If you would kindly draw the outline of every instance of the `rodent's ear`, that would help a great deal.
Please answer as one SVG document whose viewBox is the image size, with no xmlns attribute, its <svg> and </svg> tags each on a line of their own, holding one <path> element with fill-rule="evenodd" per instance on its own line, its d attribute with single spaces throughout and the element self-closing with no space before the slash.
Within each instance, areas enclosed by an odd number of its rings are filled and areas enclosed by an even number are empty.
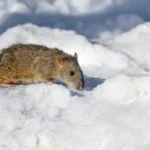
<svg viewBox="0 0 150 150">
<path fill-rule="evenodd" d="M 64 61 L 64 58 L 62 56 L 58 56 L 57 59 L 58 66 L 59 64 L 60 66 L 63 65 Z"/>
<path fill-rule="evenodd" d="M 75 51 L 74 56 L 77 60 L 78 59 L 78 55 Z"/>
</svg>

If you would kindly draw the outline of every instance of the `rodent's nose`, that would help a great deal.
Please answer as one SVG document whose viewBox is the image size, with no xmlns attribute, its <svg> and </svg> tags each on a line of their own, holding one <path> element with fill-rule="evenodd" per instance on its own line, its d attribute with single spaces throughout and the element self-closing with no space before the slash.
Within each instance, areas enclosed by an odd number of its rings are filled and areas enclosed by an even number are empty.
<svg viewBox="0 0 150 150">
<path fill-rule="evenodd" d="M 83 87 L 80 87 L 79 90 L 83 90 Z"/>
<path fill-rule="evenodd" d="M 83 87 L 80 86 L 75 89 L 79 90 L 83 90 Z"/>
<path fill-rule="evenodd" d="M 79 90 L 83 90 L 84 88 L 84 82 L 81 82 L 78 88 Z"/>
</svg>

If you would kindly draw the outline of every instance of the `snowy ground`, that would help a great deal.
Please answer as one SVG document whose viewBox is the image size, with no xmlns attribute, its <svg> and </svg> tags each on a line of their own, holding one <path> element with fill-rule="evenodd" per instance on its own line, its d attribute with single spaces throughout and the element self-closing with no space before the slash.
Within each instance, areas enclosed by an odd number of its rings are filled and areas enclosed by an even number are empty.
<svg viewBox="0 0 150 150">
<path fill-rule="evenodd" d="M 16 43 L 33 43 L 42 44 L 51 47 L 57 47 L 71 54 L 78 53 L 79 57 L 79 62 L 85 76 L 85 91 L 72 91 L 62 85 L 56 84 L 51 85 L 45 84 L 37 84 L 0 89 L 0 150 L 150 150 L 150 51 L 150 22 L 145 22 L 150 20 L 150 4 L 149 0 L 53 0 L 43 0 L 39 1 L 33 0 L 0 0 L 0 49 L 2 49 Z"/>
</svg>

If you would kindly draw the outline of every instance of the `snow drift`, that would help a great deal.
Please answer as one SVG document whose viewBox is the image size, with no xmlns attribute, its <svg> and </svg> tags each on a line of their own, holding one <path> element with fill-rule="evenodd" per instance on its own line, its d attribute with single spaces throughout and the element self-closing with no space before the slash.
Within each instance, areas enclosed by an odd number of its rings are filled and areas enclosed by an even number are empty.
<svg viewBox="0 0 150 150">
<path fill-rule="evenodd" d="M 138 60 L 138 54 L 144 49 L 145 54 L 149 55 L 148 44 L 149 39 L 150 24 L 148 23 L 139 26 L 129 32 L 117 37 L 114 41 L 110 41 L 103 46 L 99 44 L 92 44 L 84 37 L 75 33 L 74 31 L 68 31 L 57 29 L 52 29 L 29 24 L 21 26 L 17 26 L 8 30 L 0 36 L 1 45 L 1 49 L 15 43 L 32 43 L 43 44 L 49 47 L 57 47 L 67 52 L 72 54 L 76 51 L 79 55 L 79 61 L 84 72 L 86 85 L 85 90 L 81 92 L 77 91 L 72 91 L 62 85 L 55 84 L 51 85 L 47 84 L 22 85 L 17 87 L 0 89 L 0 149 L 3 150 L 47 150 L 51 149 L 56 150 L 75 150 L 88 149 L 107 150 L 111 149 L 118 150 L 123 149 L 134 150 L 149 149 L 149 143 L 150 134 L 149 129 L 150 123 L 149 119 L 150 111 L 150 83 L 149 70 L 144 68 L 149 68 L 149 61 L 145 60 L 145 56 Z M 134 50 L 140 44 L 142 49 Z M 133 40 L 128 40 L 131 33 Z M 124 45 L 129 49 L 124 52 Z M 145 26 L 147 31 L 145 33 Z"/>
<path fill-rule="evenodd" d="M 39 1 L 35 0 L 29 1 L 31 0 L 0 0 L 0 33 L 4 32 L 9 28 L 15 26 L 19 24 L 24 24 L 29 22 L 41 26 L 47 26 L 53 28 L 57 27 L 63 29 L 70 30 L 74 30 L 78 33 L 83 35 L 91 39 L 99 37 L 101 40 L 113 38 L 113 37 L 122 33 L 128 30 L 145 21 L 150 20 L 150 13 L 149 8 L 150 2 L 147 0 L 81 0 L 43 0 Z"/>
<path fill-rule="evenodd" d="M 150 115 L 150 50 L 150 23 L 143 22 L 150 20 L 149 2 L 146 0 L 67 0 L 43 0 L 39 1 L 35 0 L 2 0 L 0 3 L 0 50 L 13 44 L 20 43 L 28 43 L 39 44 L 51 47 L 56 47 L 70 54 L 78 53 L 80 65 L 83 71 L 85 78 L 85 89 L 82 91 L 74 91 L 60 84 L 56 84 L 50 85 L 45 83 L 28 85 L 21 85 L 16 87 L 0 89 L 0 150 L 150 150 L 150 123 L 149 119 Z"/>
</svg>

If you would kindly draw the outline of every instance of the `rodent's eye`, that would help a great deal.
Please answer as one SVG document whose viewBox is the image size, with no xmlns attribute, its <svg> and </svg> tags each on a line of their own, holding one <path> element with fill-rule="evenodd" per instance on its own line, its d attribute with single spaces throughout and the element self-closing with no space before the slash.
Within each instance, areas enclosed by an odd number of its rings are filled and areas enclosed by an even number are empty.
<svg viewBox="0 0 150 150">
<path fill-rule="evenodd" d="M 70 75 L 73 76 L 74 76 L 75 73 L 72 71 L 70 71 Z"/>
</svg>

